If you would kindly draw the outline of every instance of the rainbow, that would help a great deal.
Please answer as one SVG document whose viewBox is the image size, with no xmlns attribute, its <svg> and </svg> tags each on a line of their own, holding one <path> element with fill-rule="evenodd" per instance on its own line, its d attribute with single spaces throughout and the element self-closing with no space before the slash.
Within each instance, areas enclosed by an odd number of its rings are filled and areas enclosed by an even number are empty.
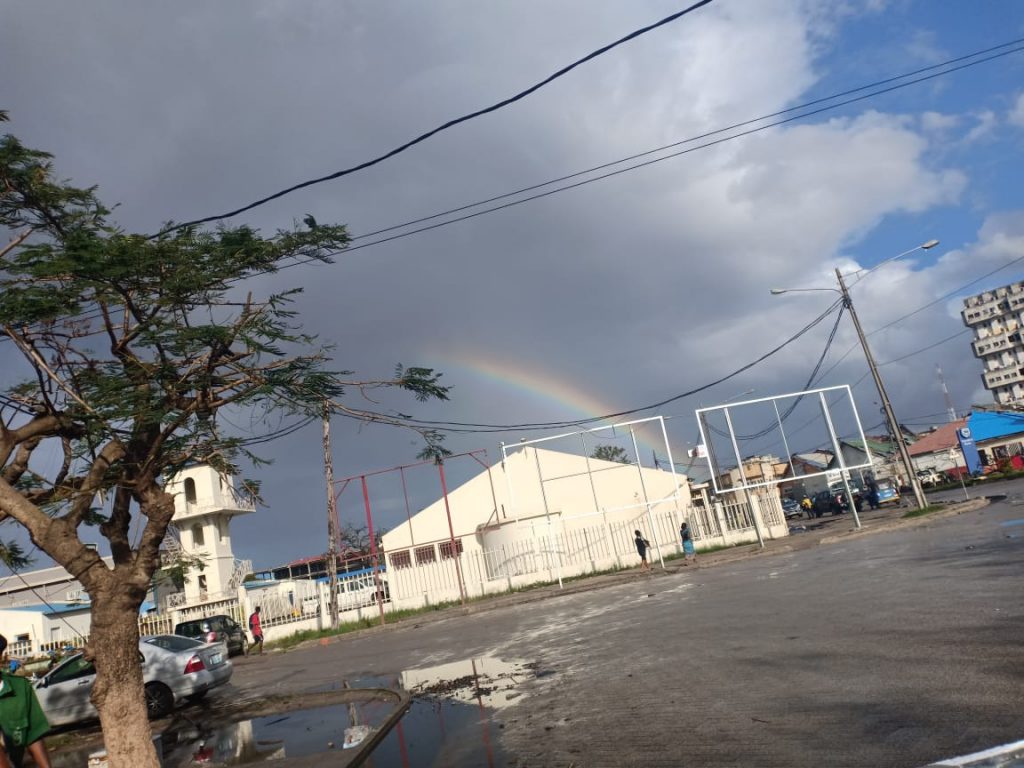
<svg viewBox="0 0 1024 768">
<path fill-rule="evenodd" d="M 580 418 L 589 418 L 628 409 L 630 405 L 605 401 L 577 381 L 561 377 L 550 371 L 518 360 L 492 358 L 479 353 L 453 353 L 449 350 L 444 354 L 424 356 L 445 374 L 445 383 L 457 387 L 470 387 L 467 376 L 538 404 L 538 413 L 522 419 L 526 421 L 570 421 Z M 650 466 L 652 450 L 656 450 L 660 458 L 665 459 L 665 449 L 660 430 L 654 427 L 646 427 L 637 431 L 637 439 L 642 455 L 642 466 Z M 633 416 L 626 416 L 612 421 L 623 421 L 657 415 L 657 412 L 647 412 Z M 632 448 L 627 441 L 608 440 L 616 445 L 621 444 L 632 455 Z M 596 423 L 579 427 L 585 429 L 604 424 Z M 533 437 L 541 437 L 544 433 L 539 429 Z M 559 430 L 547 430 L 553 435 Z M 574 431 L 571 427 L 561 431 Z M 600 441 L 600 437 L 595 435 L 595 441 Z M 473 419 L 478 422 L 489 419 Z"/>
</svg>

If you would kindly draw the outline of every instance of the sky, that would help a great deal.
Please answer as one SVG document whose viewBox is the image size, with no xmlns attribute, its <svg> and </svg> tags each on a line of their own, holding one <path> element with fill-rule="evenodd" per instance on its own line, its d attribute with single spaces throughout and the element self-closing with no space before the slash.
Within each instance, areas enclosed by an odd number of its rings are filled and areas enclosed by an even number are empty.
<svg viewBox="0 0 1024 768">
<path fill-rule="evenodd" d="M 991 401 L 959 313 L 963 296 L 1022 279 L 1024 258 L 1024 51 L 467 221 L 342 254 L 332 266 L 301 266 L 245 285 L 257 294 L 298 287 L 302 327 L 336 347 L 336 364 L 369 379 L 389 375 L 398 363 L 436 368 L 452 388 L 450 402 L 421 404 L 395 394 L 373 404 L 350 392 L 353 405 L 401 410 L 418 418 L 503 425 L 586 418 L 638 408 L 705 385 L 757 359 L 821 314 L 837 297 L 830 291 L 769 295 L 769 288 L 836 288 L 835 271 L 867 270 L 934 237 L 941 243 L 852 278 L 852 297 L 900 421 L 919 430 L 944 422 L 946 407 L 935 370 L 940 364 L 956 410 Z M 518 92 L 590 51 L 685 7 L 661 0 L 595 5 L 581 0 L 401 3 L 226 1 L 216 3 L 8 2 L 0 35 L 7 131 L 55 155 L 58 173 L 81 185 L 95 184 L 125 230 L 153 233 L 160 225 L 226 211 L 292 184 L 375 157 L 435 126 Z M 1024 37 L 1024 10 L 1017 0 L 965 4 L 910 0 L 719 0 L 602 55 L 515 104 L 442 133 L 378 166 L 293 194 L 231 220 L 270 232 L 312 214 L 320 222 L 345 223 L 356 236 L 526 187 Z M 264 568 L 326 549 L 325 494 L 319 424 L 261 447 L 272 465 L 258 469 L 267 506 L 234 522 L 234 552 Z M 764 397 L 803 389 L 832 329 L 834 315 L 773 356 L 726 382 L 637 417 L 665 415 L 669 447 L 678 462 L 698 439 L 694 410 L 742 396 Z M 409 430 L 334 419 L 334 467 L 338 479 L 414 462 L 423 442 Z M 864 428 L 883 434 L 879 403 L 848 317 L 841 319 L 819 386 L 851 385 Z M 407 514 L 399 475 L 374 475 L 369 486 L 376 527 L 391 527 Z M 547 432 L 450 433 L 447 448 L 495 462 L 500 446 Z M 409 469 L 406 488 L 413 513 L 440 495 L 436 467 Z M 341 517 L 352 524 L 364 519 L 362 497 L 351 483 L 341 497 Z M 461 456 L 446 465 L 450 488 L 481 469 L 474 458 Z M 657 429 L 640 433 L 640 454 L 667 453 Z M 17 375 L 11 349 L 2 349 L 4 376 Z M 238 418 L 243 433 L 278 429 Z"/>
</svg>

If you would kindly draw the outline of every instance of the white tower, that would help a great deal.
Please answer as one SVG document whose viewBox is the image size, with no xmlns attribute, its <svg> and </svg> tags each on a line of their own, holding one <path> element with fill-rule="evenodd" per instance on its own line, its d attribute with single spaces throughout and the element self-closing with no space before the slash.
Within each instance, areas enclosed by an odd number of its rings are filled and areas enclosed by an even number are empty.
<svg viewBox="0 0 1024 768">
<path fill-rule="evenodd" d="M 183 470 L 167 483 L 166 490 L 175 497 L 175 513 L 172 521 L 180 531 L 180 543 L 184 556 L 201 558 L 204 569 L 190 568 L 185 583 L 185 603 L 189 605 L 235 597 L 237 587 L 246 574 L 251 571 L 251 563 L 236 561 L 232 551 L 230 536 L 230 523 L 233 516 L 255 512 L 255 505 L 236 490 L 232 479 L 221 474 L 208 465 L 196 465 Z"/>
</svg>

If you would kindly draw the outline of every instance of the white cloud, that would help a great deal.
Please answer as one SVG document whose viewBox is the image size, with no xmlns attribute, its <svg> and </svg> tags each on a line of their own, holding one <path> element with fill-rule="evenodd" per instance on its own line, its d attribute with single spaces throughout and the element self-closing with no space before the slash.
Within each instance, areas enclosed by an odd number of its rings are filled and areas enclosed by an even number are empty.
<svg viewBox="0 0 1024 768">
<path fill-rule="evenodd" d="M 1024 91 L 1017 96 L 1014 106 L 1009 111 L 1007 118 L 1008 122 L 1013 125 L 1024 128 Z"/>
<path fill-rule="evenodd" d="M 971 143 L 991 136 L 997 125 L 998 121 L 995 112 L 988 110 L 971 115 L 977 122 L 966 135 L 964 138 L 964 143 Z"/>
<path fill-rule="evenodd" d="M 920 115 L 921 128 L 926 132 L 933 133 L 943 133 L 951 130 L 959 124 L 961 119 L 959 116 L 932 111 L 926 111 Z"/>
</svg>

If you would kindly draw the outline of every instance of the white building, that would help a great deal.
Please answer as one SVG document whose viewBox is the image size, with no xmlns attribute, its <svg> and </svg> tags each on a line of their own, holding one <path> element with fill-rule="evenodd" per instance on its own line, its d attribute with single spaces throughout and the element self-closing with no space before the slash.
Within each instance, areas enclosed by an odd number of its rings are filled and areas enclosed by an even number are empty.
<svg viewBox="0 0 1024 768">
<path fill-rule="evenodd" d="M 652 546 L 651 561 L 680 552 L 678 530 L 683 519 L 689 521 L 697 547 L 756 541 L 755 518 L 766 536 L 788 535 L 775 490 L 755 495 L 753 511 L 743 502 L 708 506 L 692 499 L 687 477 L 672 472 L 601 460 L 528 446 L 518 450 L 449 493 L 382 537 L 391 600 L 396 609 L 458 599 L 461 591 L 473 596 L 604 569 L 636 565 L 640 561 L 634 545 L 634 530 L 640 530 Z"/>
<path fill-rule="evenodd" d="M 169 596 L 167 606 L 172 608 L 218 601 L 237 599 L 237 589 L 246 575 L 252 572 L 251 562 L 236 560 L 231 546 L 230 525 L 234 517 L 255 512 L 254 502 L 236 489 L 231 478 L 222 475 L 208 465 L 196 465 L 183 470 L 166 484 L 166 491 L 174 495 L 176 509 L 172 523 L 179 535 L 176 540 L 172 529 L 165 544 L 170 555 L 181 554 L 189 558 L 198 558 L 203 564 L 202 569 L 192 568 L 186 577 L 183 592 Z"/>
<path fill-rule="evenodd" d="M 230 523 L 235 516 L 254 512 L 254 504 L 236 490 L 231 479 L 220 475 L 208 465 L 197 465 L 186 469 L 167 483 L 166 490 L 174 495 L 176 508 L 171 528 L 165 540 L 164 557 L 169 561 L 181 556 L 202 562 L 202 569 L 193 568 L 188 571 L 182 591 L 176 590 L 164 581 L 153 589 L 149 606 L 158 609 L 158 615 L 142 621 L 143 632 L 170 632 L 179 620 L 219 613 L 239 613 L 239 585 L 251 569 L 251 562 L 235 560 L 231 545 Z M 80 645 L 88 638 L 91 618 L 89 597 L 79 582 L 60 566 L 6 576 L 0 581 L 0 631 L 9 639 L 11 656 L 26 656 L 58 648 L 65 644 Z M 109 556 L 102 559 L 109 568 L 114 564 Z"/>
<path fill-rule="evenodd" d="M 962 312 L 963 323 L 974 331 L 973 352 L 983 363 L 982 380 L 985 388 L 992 392 L 995 403 L 1003 405 L 1024 401 L 1024 342 L 1021 337 L 1021 327 L 1024 322 L 1024 282 L 1018 282 L 966 298 Z"/>
</svg>

